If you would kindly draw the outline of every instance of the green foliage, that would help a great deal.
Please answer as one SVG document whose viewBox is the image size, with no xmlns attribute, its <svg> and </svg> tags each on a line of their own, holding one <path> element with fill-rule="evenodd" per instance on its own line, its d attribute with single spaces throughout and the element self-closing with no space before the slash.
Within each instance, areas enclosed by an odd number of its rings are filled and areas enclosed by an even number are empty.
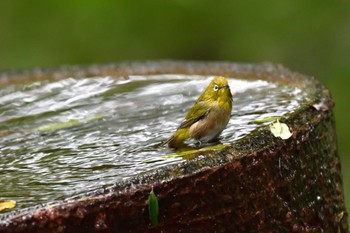
<svg viewBox="0 0 350 233">
<path fill-rule="evenodd" d="M 158 200 L 152 188 L 152 189 L 148 197 L 148 202 L 149 218 L 152 226 L 156 226 L 158 223 L 159 208 L 158 207 Z"/>
</svg>

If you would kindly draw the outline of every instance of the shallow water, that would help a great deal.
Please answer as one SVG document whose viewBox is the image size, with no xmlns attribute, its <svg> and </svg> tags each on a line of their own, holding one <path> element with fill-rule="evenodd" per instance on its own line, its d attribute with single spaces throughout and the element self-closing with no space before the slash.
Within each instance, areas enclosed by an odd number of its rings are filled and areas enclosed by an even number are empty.
<svg viewBox="0 0 350 233">
<path fill-rule="evenodd" d="M 121 180 L 128 179 L 137 175 L 148 172 L 160 167 L 185 161 L 181 158 L 170 158 L 151 163 L 143 162 L 148 159 L 172 153 L 167 147 L 157 148 L 152 147 L 164 140 L 173 133 L 191 106 L 208 84 L 213 77 L 173 75 L 154 75 L 150 76 L 132 76 L 128 78 L 98 77 L 82 79 L 69 78 L 53 82 L 38 82 L 27 85 L 10 85 L 0 90 L 0 201 L 9 199 L 18 201 L 17 209 L 64 198 L 94 190 L 101 187 L 110 186 Z M 263 81 L 247 81 L 229 78 L 230 88 L 235 94 L 234 99 L 232 117 L 226 130 L 223 132 L 221 142 L 226 143 L 240 139 L 256 128 L 270 123 L 258 124 L 254 121 L 271 116 L 281 116 L 296 109 L 304 98 L 301 90 L 290 87 L 281 87 L 276 84 Z"/>
</svg>

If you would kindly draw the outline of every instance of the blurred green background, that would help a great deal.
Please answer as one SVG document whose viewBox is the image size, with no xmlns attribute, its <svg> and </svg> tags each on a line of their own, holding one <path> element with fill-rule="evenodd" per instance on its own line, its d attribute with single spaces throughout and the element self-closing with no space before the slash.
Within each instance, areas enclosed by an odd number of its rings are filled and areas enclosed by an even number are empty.
<svg viewBox="0 0 350 233">
<path fill-rule="evenodd" d="M 350 210 L 350 158 L 349 127 L 350 123 L 346 123 L 349 113 L 350 92 L 348 88 L 350 84 L 350 1 L 346 0 L 333 1 L 329 0 L 317 1 L 293 0 L 286 1 L 274 0 L 269 1 L 253 0 L 238 1 L 208 0 L 154 0 L 142 1 L 72 0 L 68 1 L 50 0 L 1 0 L 0 5 L 0 70 L 53 66 L 67 64 L 106 63 L 129 60 L 161 59 L 202 60 L 219 60 L 254 63 L 259 62 L 269 62 L 280 63 L 292 69 L 318 78 L 330 89 L 336 103 L 335 112 L 339 145 L 348 210 Z"/>
</svg>

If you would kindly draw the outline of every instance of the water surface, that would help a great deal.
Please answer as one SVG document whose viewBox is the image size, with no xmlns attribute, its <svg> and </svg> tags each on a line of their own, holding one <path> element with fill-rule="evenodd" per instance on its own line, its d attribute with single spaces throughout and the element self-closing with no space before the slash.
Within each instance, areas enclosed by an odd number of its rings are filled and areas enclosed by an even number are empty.
<svg viewBox="0 0 350 233">
<path fill-rule="evenodd" d="M 97 77 L 82 79 L 69 78 L 53 82 L 37 82 L 27 85 L 10 85 L 0 90 L 0 201 L 7 199 L 16 200 L 19 208 L 61 199 L 94 190 L 101 187 L 110 186 L 120 181 L 151 171 L 160 167 L 185 161 L 181 158 L 170 158 L 152 163 L 144 163 L 148 159 L 172 153 L 167 147 L 155 148 L 154 146 L 164 140 L 174 132 L 194 102 L 209 83 L 212 77 L 175 75 L 153 75 L 151 76 L 131 76 L 127 78 L 115 77 Z M 250 132 L 260 126 L 256 121 L 271 116 L 281 116 L 296 109 L 304 97 L 300 89 L 289 87 L 281 87 L 276 84 L 263 81 L 247 81 L 229 78 L 230 89 L 234 92 L 232 118 L 222 135 L 221 143 L 233 142 L 245 136 Z M 70 127 L 56 127 L 59 122 L 74 122 Z"/>
</svg>

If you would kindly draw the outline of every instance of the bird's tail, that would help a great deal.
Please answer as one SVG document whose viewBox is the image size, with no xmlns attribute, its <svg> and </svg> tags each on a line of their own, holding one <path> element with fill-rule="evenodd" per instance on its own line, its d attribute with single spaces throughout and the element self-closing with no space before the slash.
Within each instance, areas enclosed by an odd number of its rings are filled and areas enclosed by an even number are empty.
<svg viewBox="0 0 350 233">
<path fill-rule="evenodd" d="M 189 135 L 188 129 L 178 129 L 173 135 L 166 140 L 160 144 L 160 146 L 164 146 L 164 145 L 168 144 L 169 147 L 174 148 L 180 148 L 185 146 L 184 141 L 189 137 L 188 133 Z"/>
<path fill-rule="evenodd" d="M 159 145 L 160 146 L 165 146 L 165 145 L 170 143 L 170 145 L 172 141 L 175 140 L 176 137 L 174 133 L 173 135 Z"/>
</svg>

